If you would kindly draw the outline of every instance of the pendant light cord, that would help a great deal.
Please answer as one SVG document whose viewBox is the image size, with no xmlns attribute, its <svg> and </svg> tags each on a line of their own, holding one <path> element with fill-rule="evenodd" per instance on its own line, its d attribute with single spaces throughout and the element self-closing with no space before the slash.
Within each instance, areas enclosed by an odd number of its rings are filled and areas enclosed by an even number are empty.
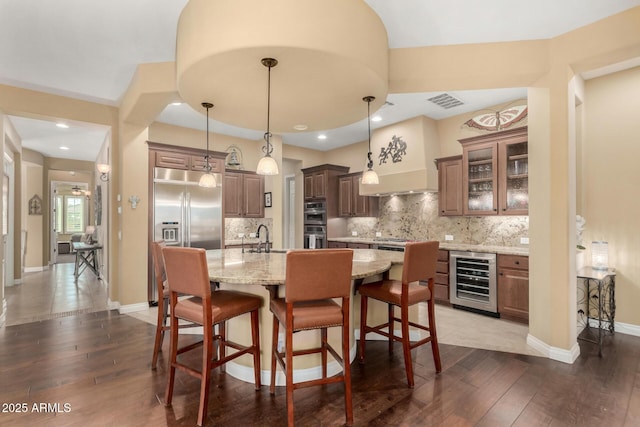
<svg viewBox="0 0 640 427">
<path fill-rule="evenodd" d="M 211 103 L 207 102 L 204 102 L 200 104 L 206 109 L 206 151 L 205 160 L 206 164 L 205 167 L 206 173 L 210 173 L 210 172 L 212 168 L 209 161 L 210 156 L 209 155 L 209 109 L 215 106 Z"/>
<path fill-rule="evenodd" d="M 367 96 L 362 99 L 367 103 L 367 110 L 368 132 L 368 153 L 367 155 L 368 159 L 367 167 L 370 171 L 373 166 L 372 154 L 371 149 L 371 130 L 370 107 L 370 103 L 376 98 L 372 96 Z"/>
<path fill-rule="evenodd" d="M 271 76 L 271 69 L 274 64 L 269 61 L 266 65 L 268 66 L 268 91 L 267 114 L 267 131 L 264 136 L 266 143 L 266 151 L 265 155 L 270 156 L 272 150 L 270 146 L 270 139 L 271 135 L 270 130 L 270 96 L 271 82 L 270 84 Z M 264 65 L 264 59 L 263 62 Z"/>
</svg>

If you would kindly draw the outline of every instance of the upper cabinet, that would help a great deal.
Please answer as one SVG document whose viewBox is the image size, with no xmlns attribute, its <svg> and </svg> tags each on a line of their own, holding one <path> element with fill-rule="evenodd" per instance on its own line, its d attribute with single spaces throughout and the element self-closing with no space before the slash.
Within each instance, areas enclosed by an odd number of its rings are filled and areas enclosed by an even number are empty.
<svg viewBox="0 0 640 427">
<path fill-rule="evenodd" d="M 224 214 L 225 218 L 264 218 L 264 213 L 263 197 L 264 195 L 264 176 L 248 171 L 230 170 L 226 170 L 224 178 Z"/>
<path fill-rule="evenodd" d="M 201 171 L 205 170 L 206 163 L 204 150 L 198 150 L 179 147 L 174 147 L 165 146 L 161 149 L 153 149 L 161 144 L 149 144 L 152 149 L 151 153 L 155 157 L 154 166 L 159 167 L 175 169 Z M 213 158 L 213 152 L 210 152 L 209 164 L 212 168 L 212 172 L 217 173 L 222 173 L 224 165 L 224 158 Z M 201 151 L 203 154 L 194 154 L 193 151 Z"/>
<path fill-rule="evenodd" d="M 464 211 L 463 207 L 462 182 L 463 176 L 462 155 L 437 159 L 438 175 L 439 216 L 458 216 L 463 215 Z"/>
<path fill-rule="evenodd" d="M 494 215 L 501 214 L 528 215 L 528 147 L 527 126 L 509 130 L 460 140 L 463 147 L 462 168 L 463 196 L 463 211 L 465 215 Z"/>
<path fill-rule="evenodd" d="M 304 194 L 305 200 L 319 199 L 326 198 L 327 194 L 328 180 L 328 170 L 321 170 L 310 173 L 304 175 Z"/>
<path fill-rule="evenodd" d="M 376 198 L 359 195 L 359 186 L 362 175 L 361 172 L 338 176 L 339 186 L 338 215 L 342 217 L 366 217 L 377 216 L 378 206 L 378 202 Z"/>
</svg>

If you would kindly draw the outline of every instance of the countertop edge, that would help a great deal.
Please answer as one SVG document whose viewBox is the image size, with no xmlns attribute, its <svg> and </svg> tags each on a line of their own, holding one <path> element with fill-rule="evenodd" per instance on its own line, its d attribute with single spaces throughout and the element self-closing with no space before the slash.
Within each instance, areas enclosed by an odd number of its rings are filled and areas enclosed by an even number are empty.
<svg viewBox="0 0 640 427">
<path fill-rule="evenodd" d="M 529 247 L 523 247 L 502 246 L 490 245 L 480 245 L 440 242 L 440 248 L 443 249 L 453 251 L 482 252 L 487 253 L 494 253 L 502 255 L 508 255 L 529 256 Z M 353 237 L 338 237 L 336 238 L 329 238 L 328 241 L 342 242 L 347 243 L 382 244 L 386 246 L 405 246 L 405 242 L 383 241 L 377 240 L 373 238 Z"/>
</svg>

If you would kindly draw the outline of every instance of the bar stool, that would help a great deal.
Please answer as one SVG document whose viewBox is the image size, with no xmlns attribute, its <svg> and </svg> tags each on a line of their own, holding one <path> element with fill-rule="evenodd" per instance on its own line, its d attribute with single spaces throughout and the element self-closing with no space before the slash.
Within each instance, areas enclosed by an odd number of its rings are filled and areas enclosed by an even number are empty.
<svg viewBox="0 0 640 427">
<path fill-rule="evenodd" d="M 431 343 L 434 362 L 437 374 L 441 372 L 441 363 L 436 331 L 433 291 L 439 245 L 438 241 L 416 242 L 407 243 L 405 248 L 402 280 L 385 280 L 364 284 L 359 287 L 359 292 L 361 296 L 361 320 L 360 324 L 359 361 L 363 364 L 365 357 L 366 333 L 374 332 L 389 338 L 389 354 L 393 352 L 393 342 L 398 341 L 402 342 L 408 384 L 409 388 L 414 388 L 414 379 L 411 350 L 426 343 Z M 388 322 L 377 326 L 367 326 L 367 315 L 368 297 L 387 303 L 388 307 Z M 427 302 L 428 314 L 428 327 L 409 321 L 409 307 L 421 302 Z M 429 332 L 429 336 L 414 343 L 410 343 L 409 326 Z M 401 323 L 401 336 L 395 336 L 394 331 L 394 325 L 396 321 Z M 400 318 L 395 317 L 394 306 L 400 307 Z M 420 285 L 419 280 L 427 280 L 428 286 Z"/>
<path fill-rule="evenodd" d="M 349 349 L 349 313 L 353 251 L 349 249 L 289 250 L 286 261 L 285 298 L 271 298 L 270 308 L 274 316 L 273 323 L 270 393 L 275 394 L 275 381 L 276 359 L 286 376 L 286 396 L 288 425 L 293 426 L 294 418 L 293 391 L 301 388 L 338 382 L 344 382 L 346 424 L 350 426 L 353 422 Z M 293 357 L 321 353 L 322 367 L 322 378 L 293 383 Z M 301 330 L 321 329 L 321 347 L 293 351 L 293 333 Z M 341 326 L 342 334 L 342 357 L 327 342 L 327 328 Z M 327 378 L 327 351 L 343 366 L 342 374 Z M 283 353 L 277 349 L 279 329 L 281 322 L 286 331 L 285 346 Z M 341 304 L 336 303 L 332 298 L 341 298 Z"/>
<path fill-rule="evenodd" d="M 260 366 L 259 321 L 258 311 L 262 304 L 262 299 L 256 296 L 227 290 L 211 292 L 205 250 L 198 248 L 164 247 L 162 251 L 170 291 L 169 295 L 171 324 L 176 324 L 179 318 L 203 326 L 203 341 L 178 348 L 178 328 L 171 328 L 170 345 L 171 349 L 168 380 L 166 389 L 165 404 L 171 406 L 176 368 L 201 380 L 199 408 L 197 425 L 201 426 L 206 416 L 209 392 L 211 370 L 216 368 L 248 352 L 253 355 L 255 382 L 255 389 L 260 390 Z M 251 314 L 251 331 L 252 345 L 244 346 L 226 339 L 226 321 L 246 313 Z M 177 361 L 177 355 L 193 349 L 203 344 L 202 370 L 199 371 Z M 219 356 L 214 360 L 214 343 L 218 340 Z M 190 298 L 178 300 L 178 293 L 194 296 Z M 214 325 L 219 325 L 217 336 L 212 333 Z M 233 354 L 226 355 L 226 348 L 237 350 Z"/>
<path fill-rule="evenodd" d="M 169 290 L 166 279 L 166 275 L 164 261 L 162 254 L 162 249 L 166 244 L 164 240 L 151 242 L 151 248 L 154 267 L 154 271 L 157 288 L 158 307 L 157 314 L 157 320 L 155 337 L 155 341 L 151 365 L 152 369 L 156 369 L 158 354 L 161 350 L 165 331 L 170 330 L 170 325 L 167 324 L 169 301 Z M 178 325 L 178 328 L 182 328 L 199 327 L 200 325 L 190 323 Z"/>
</svg>

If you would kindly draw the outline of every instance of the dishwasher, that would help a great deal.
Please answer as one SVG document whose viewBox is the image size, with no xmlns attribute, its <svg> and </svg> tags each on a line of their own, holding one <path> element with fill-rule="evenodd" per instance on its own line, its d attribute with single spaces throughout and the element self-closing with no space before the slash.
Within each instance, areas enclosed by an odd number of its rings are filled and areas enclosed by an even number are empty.
<svg viewBox="0 0 640 427">
<path fill-rule="evenodd" d="M 453 307 L 472 311 L 499 317 L 497 309 L 496 264 L 496 253 L 485 253 L 454 251 L 450 251 L 450 301 Z"/>
</svg>

